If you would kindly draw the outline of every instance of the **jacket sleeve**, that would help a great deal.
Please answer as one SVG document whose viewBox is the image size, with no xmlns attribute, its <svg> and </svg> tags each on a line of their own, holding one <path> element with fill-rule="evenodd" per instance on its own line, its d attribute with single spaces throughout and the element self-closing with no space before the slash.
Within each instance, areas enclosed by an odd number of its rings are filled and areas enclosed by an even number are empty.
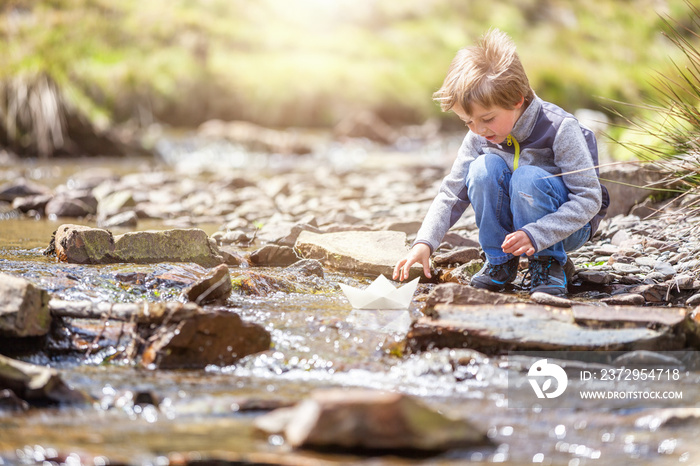
<svg viewBox="0 0 700 466">
<path fill-rule="evenodd" d="M 568 118 L 563 121 L 557 133 L 553 146 L 554 162 L 561 170 L 561 177 L 569 192 L 568 201 L 564 202 L 557 210 L 522 228 L 534 242 L 535 250 L 540 251 L 566 238 L 583 227 L 597 214 L 601 207 L 602 197 L 602 192 L 599 180 L 595 170 L 593 159 L 578 121 L 572 118 Z"/>
<path fill-rule="evenodd" d="M 463 141 L 455 161 L 449 173 L 443 180 L 438 193 L 429 208 L 421 227 L 418 232 L 414 243 L 424 243 L 430 247 L 431 253 L 435 251 L 447 232 L 459 219 L 470 204 L 467 194 L 466 179 L 470 164 L 480 152 L 480 144 L 477 136 L 470 131 Z"/>
</svg>

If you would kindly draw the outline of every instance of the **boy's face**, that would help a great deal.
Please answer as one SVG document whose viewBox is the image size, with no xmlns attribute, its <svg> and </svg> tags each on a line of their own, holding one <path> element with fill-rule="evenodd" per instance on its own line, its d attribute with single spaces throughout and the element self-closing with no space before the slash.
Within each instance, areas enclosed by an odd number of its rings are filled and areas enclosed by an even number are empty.
<svg viewBox="0 0 700 466">
<path fill-rule="evenodd" d="M 471 131 L 483 137 L 489 141 L 496 144 L 500 144 L 507 138 L 518 119 L 524 110 L 523 106 L 524 98 L 511 109 L 507 109 L 497 106 L 485 108 L 476 103 L 472 103 L 472 115 L 467 114 L 460 104 L 456 103 L 451 110 L 464 121 Z"/>
</svg>

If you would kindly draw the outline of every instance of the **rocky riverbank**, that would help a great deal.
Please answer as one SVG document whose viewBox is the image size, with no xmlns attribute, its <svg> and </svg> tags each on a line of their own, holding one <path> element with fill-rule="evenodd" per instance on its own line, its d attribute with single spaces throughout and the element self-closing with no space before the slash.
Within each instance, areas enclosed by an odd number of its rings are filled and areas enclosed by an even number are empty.
<svg viewBox="0 0 700 466">
<path fill-rule="evenodd" d="M 508 351 L 620 351 L 638 358 L 700 348 L 700 289 L 696 219 L 683 217 L 681 201 L 667 211 L 676 217 L 643 219 L 653 206 L 642 199 L 642 189 L 623 193 L 594 239 L 571 256 L 575 268 L 567 299 L 523 293 L 518 280 L 504 293 L 483 292 L 467 286 L 470 275 L 483 264 L 472 214 L 466 214 L 446 237 L 433 258 L 434 280 L 422 280 L 409 310 L 392 317 L 391 325 L 364 322 L 355 314 L 342 319 L 325 314 L 346 315 L 348 306 L 337 285 L 344 280 L 361 285 L 380 274 L 390 275 L 393 264 L 406 253 L 446 168 L 439 157 L 367 153 L 325 165 L 313 156 L 299 157 L 297 171 L 203 167 L 189 174 L 155 165 L 125 175 L 103 169 L 82 170 L 57 185 L 18 177 L 0 187 L 1 211 L 4 218 L 52 218 L 57 222 L 54 238 L 46 237 L 46 261 L 58 277 L 38 280 L 18 266 L 0 281 L 4 300 L 0 309 L 1 353 L 24 361 L 0 360 L 0 381 L 12 391 L 3 396 L 3 405 L 20 412 L 40 404 L 93 402 L 110 407 L 124 401 L 107 399 L 113 394 L 72 391 L 53 368 L 44 370 L 25 361 L 72 358 L 97 364 L 143 368 L 164 374 L 171 370 L 266 369 L 275 377 L 290 371 L 324 370 L 333 385 L 344 387 L 356 369 L 375 377 L 372 367 L 379 361 L 333 361 L 337 354 L 295 347 L 294 324 L 281 303 L 301 302 L 300 320 L 312 323 L 311 337 L 355 355 L 370 331 L 392 335 L 380 338 L 373 357 L 410 372 L 449 375 L 451 382 L 476 379 L 486 372 L 495 390 L 507 371 L 523 372 L 502 359 Z M 443 451 L 476 448 L 496 457 L 504 436 L 490 433 L 490 415 L 446 417 L 412 397 L 393 397 L 361 390 L 341 396 L 325 391 L 274 399 L 251 396 L 236 400 L 236 407 L 261 411 L 282 408 L 256 420 L 256 428 L 274 441 L 295 448 L 340 452 L 421 450 L 421 456 Z M 142 413 L 166 413 L 170 407 L 157 405 L 164 394 L 134 391 L 130 406 Z M 73 300 L 63 290 L 106 287 L 100 298 Z M 112 289 L 143 293 L 151 301 L 121 302 L 109 298 Z M 330 429 L 340 418 L 353 421 L 354 430 Z M 431 430 L 411 423 L 415 416 L 431 420 Z M 402 419 L 378 437 L 386 418 Z M 157 268 L 163 263 L 179 264 L 170 274 Z M 644 174 L 619 171 L 621 181 Z M 301 351 L 315 352 L 306 359 L 289 355 Z M 698 413 L 684 412 L 678 416 L 695 420 Z M 339 333 L 335 340 L 325 335 L 330 329 Z M 161 228 L 143 230 L 156 222 Z M 180 410 L 200 409 L 186 404 Z M 142 268 L 121 270 L 118 265 Z M 94 270 L 105 270 L 95 280 Z"/>
</svg>

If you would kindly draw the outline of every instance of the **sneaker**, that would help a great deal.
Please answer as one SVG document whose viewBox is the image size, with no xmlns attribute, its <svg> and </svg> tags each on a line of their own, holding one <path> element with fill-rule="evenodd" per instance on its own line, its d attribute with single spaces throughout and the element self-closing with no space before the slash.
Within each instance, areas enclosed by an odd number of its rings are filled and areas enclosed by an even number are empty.
<svg viewBox="0 0 700 466">
<path fill-rule="evenodd" d="M 565 295 L 567 292 L 567 277 L 564 269 L 558 261 L 551 257 L 545 257 L 536 259 L 530 259 L 528 269 L 525 274 L 524 283 L 529 279 L 529 283 L 530 293 L 541 292 L 553 295 Z"/>
<path fill-rule="evenodd" d="M 520 257 L 514 257 L 505 263 L 498 265 L 492 265 L 487 261 L 480 271 L 475 274 L 472 278 L 470 284 L 473 288 L 486 289 L 492 291 L 502 291 L 507 283 L 512 282 L 517 276 Z"/>
</svg>

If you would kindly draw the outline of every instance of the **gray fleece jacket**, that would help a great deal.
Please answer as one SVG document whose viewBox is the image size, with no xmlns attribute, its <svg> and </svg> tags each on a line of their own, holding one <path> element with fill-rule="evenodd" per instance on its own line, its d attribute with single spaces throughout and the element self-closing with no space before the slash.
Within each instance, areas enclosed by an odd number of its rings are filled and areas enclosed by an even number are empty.
<svg viewBox="0 0 700 466">
<path fill-rule="evenodd" d="M 533 245 L 538 252 L 566 238 L 590 222 L 592 237 L 606 212 L 609 202 L 608 190 L 600 184 L 598 176 L 598 155 L 596 141 L 592 132 L 580 124 L 573 116 L 552 103 L 546 102 L 536 96 L 516 122 L 511 134 L 518 144 L 494 144 L 472 132 L 466 135 L 450 172 L 443 181 L 439 191 L 428 211 L 414 243 L 426 243 L 434 252 L 449 228 L 455 224 L 470 204 L 465 183 L 471 162 L 477 157 L 486 153 L 498 154 L 512 171 L 516 165 L 516 147 L 520 146 L 517 166 L 535 165 L 554 175 L 560 175 L 570 193 L 568 201 L 561 205 L 557 211 L 547 215 L 521 228 L 529 237 Z"/>
</svg>

